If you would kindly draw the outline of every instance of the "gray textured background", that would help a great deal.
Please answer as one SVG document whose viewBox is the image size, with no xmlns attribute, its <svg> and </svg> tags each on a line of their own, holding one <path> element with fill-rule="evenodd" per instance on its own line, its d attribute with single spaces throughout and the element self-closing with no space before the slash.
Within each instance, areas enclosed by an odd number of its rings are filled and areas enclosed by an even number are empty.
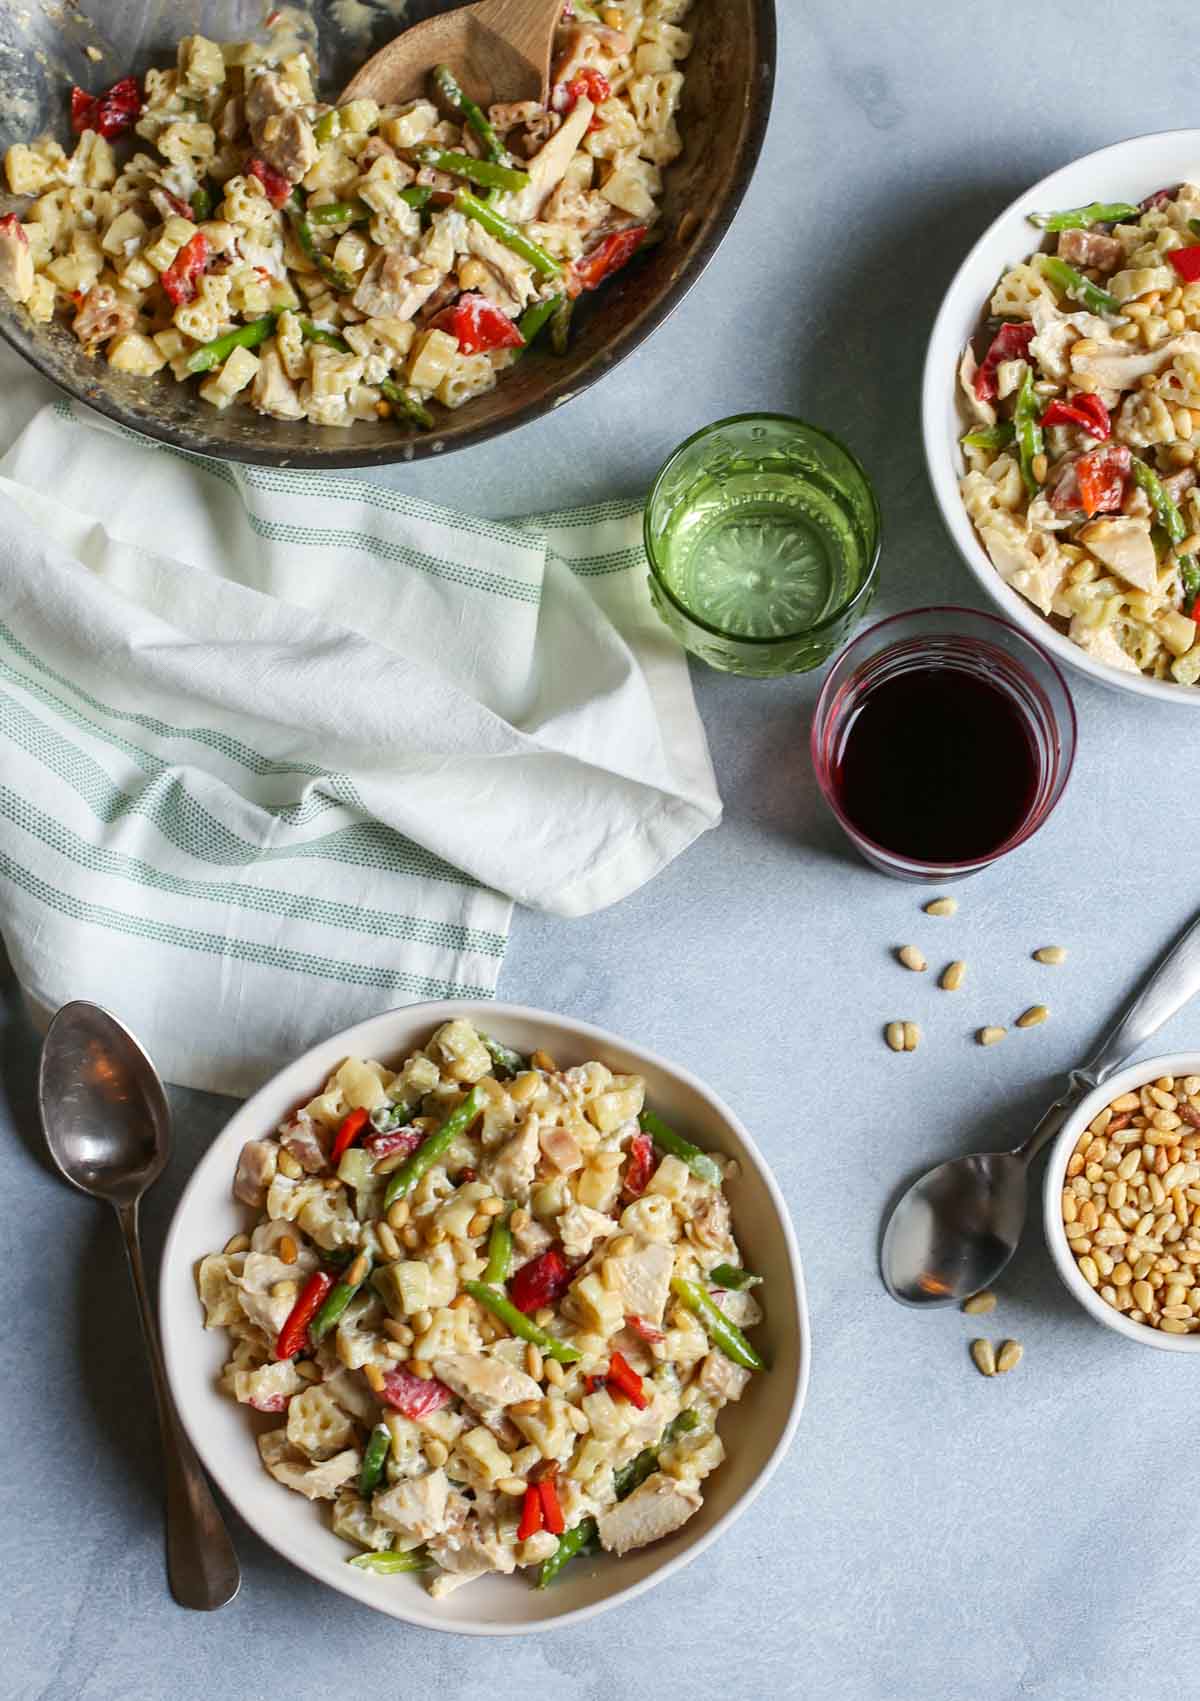
<svg viewBox="0 0 1200 1701">
<path fill-rule="evenodd" d="M 1073 784 L 1052 826 L 1007 864 L 963 886 L 954 922 L 922 917 L 919 891 L 882 880 L 848 858 L 817 800 L 805 750 L 815 679 L 759 684 L 699 673 L 697 687 L 726 804 L 726 821 L 643 893 L 604 915 L 569 924 L 520 913 L 499 992 L 609 1024 L 699 1070 L 737 1107 L 774 1163 L 794 1214 L 814 1306 L 814 1382 L 793 1453 L 753 1512 L 696 1566 L 619 1614 L 536 1641 L 473 1643 L 408 1630 L 319 1588 L 234 1523 L 246 1577 L 240 1600 L 214 1619 L 185 1614 L 166 1596 L 161 1551 L 158 1462 L 149 1393 L 113 1224 L 50 1178 L 37 1152 L 31 1103 L 36 1048 L 10 987 L 1 1039 L 2 1313 L 7 1321 L 0 1695 L 107 1701 L 244 1701 L 436 1692 L 441 1701 L 570 1693 L 582 1701 L 776 1695 L 868 1701 L 1090 1701 L 1097 1691 L 1194 1695 L 1194 1367 L 1187 1358 L 1142 1350 L 1095 1326 L 1057 1284 L 1035 1219 L 991 1331 L 1021 1337 L 1027 1357 L 1015 1376 L 985 1383 L 968 1363 L 969 1319 L 905 1314 L 883 1295 L 874 1263 L 880 1216 L 898 1181 L 939 1154 L 1018 1137 L 1138 971 L 1193 911 L 1197 721 L 1077 684 L 1082 746 Z M 1194 122 L 1196 27 L 1183 9 L 1152 0 L 1133 13 L 1093 4 L 887 7 L 864 0 L 780 0 L 782 52 L 775 116 L 760 170 L 730 240 L 682 311 L 632 361 L 551 421 L 483 450 L 396 476 L 417 494 L 498 515 L 642 490 L 669 446 L 709 419 L 752 406 L 800 411 L 848 439 L 876 476 L 885 517 L 882 612 L 937 599 L 974 600 L 931 507 L 918 448 L 917 383 L 927 328 L 958 257 L 1012 194 L 1071 157 L 1125 135 Z M 153 1257 L 188 1168 L 228 1114 L 223 1101 L 178 1093 L 178 1156 L 146 1213 Z M 887 949 L 912 938 L 939 964 L 965 956 L 968 988 L 952 998 L 892 965 Z M 969 1041 L 981 1021 L 1007 1023 L 1037 996 L 1051 1005 L 1051 1022 L 985 1053 Z M 919 1053 L 895 1058 L 879 1042 L 882 1021 L 911 1014 L 926 1030 Z M 1040 969 L 1028 952 L 1051 941 L 1072 948 L 1065 969 Z M 1181 1017 L 1163 1034 L 1163 1050 L 1195 1043 L 1195 1023 Z"/>
</svg>

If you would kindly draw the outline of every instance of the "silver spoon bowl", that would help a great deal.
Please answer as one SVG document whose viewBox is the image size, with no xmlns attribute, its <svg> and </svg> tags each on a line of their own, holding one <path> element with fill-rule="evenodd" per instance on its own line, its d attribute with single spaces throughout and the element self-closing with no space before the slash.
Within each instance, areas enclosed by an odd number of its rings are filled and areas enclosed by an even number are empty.
<svg viewBox="0 0 1200 1701">
<path fill-rule="evenodd" d="M 168 1390 L 156 1324 L 145 1281 L 138 1224 L 139 1199 L 161 1175 L 170 1153 L 170 1115 L 162 1082 L 149 1058 L 124 1026 L 98 1005 L 76 1000 L 59 1010 L 48 1028 L 39 1065 L 38 1100 L 42 1128 L 51 1157 L 64 1179 L 81 1191 L 112 1205 L 120 1221 L 149 1361 L 165 1456 L 167 1563 L 171 1591 L 180 1605 L 210 1611 L 232 1601 L 240 1586 L 240 1572 L 233 1546 L 196 1456 L 183 1431 Z"/>
<path fill-rule="evenodd" d="M 1070 1074 L 1065 1093 L 1047 1110 L 1027 1142 L 1010 1152 L 974 1154 L 945 1162 L 925 1174 L 906 1191 L 892 1211 L 881 1246 L 881 1271 L 887 1291 L 899 1302 L 918 1307 L 956 1304 L 993 1282 L 1008 1264 L 1021 1237 L 1026 1211 L 1028 1172 L 1035 1157 L 1058 1132 L 1077 1103 L 1127 1062 L 1200 988 L 1200 922 L 1197 918 L 1165 953 L 1087 1063 Z"/>
</svg>

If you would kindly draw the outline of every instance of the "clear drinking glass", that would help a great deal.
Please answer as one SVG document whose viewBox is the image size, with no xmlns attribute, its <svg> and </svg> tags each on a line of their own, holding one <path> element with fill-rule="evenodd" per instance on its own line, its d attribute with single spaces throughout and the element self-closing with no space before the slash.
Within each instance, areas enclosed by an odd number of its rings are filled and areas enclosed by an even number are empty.
<svg viewBox="0 0 1200 1701">
<path fill-rule="evenodd" d="M 725 419 L 700 431 L 677 448 L 658 475 L 646 504 L 644 530 L 652 599 L 663 621 L 687 649 L 721 670 L 766 678 L 816 667 L 830 656 L 869 607 L 874 591 L 880 539 L 880 516 L 872 487 L 856 458 L 832 436 L 801 420 L 782 415 L 750 414 Z"/>
<path fill-rule="evenodd" d="M 1041 646 L 1003 618 L 953 606 L 928 608 L 896 615 L 869 628 L 846 647 L 829 673 L 818 698 L 811 733 L 811 757 L 818 782 L 827 803 L 853 845 L 866 860 L 883 873 L 902 879 L 942 882 L 975 873 L 1022 844 L 1044 824 L 1062 796 L 1073 765 L 1078 731 L 1071 694 L 1055 661 Z M 1030 747 L 1031 784 L 1023 817 L 1009 835 L 989 850 L 966 860 L 942 862 L 901 854 L 867 836 L 845 812 L 839 779 L 843 757 L 857 718 L 872 691 L 902 675 L 933 670 L 965 674 L 1000 691 L 1024 728 Z M 893 732 L 898 745 L 905 737 L 905 726 L 898 722 Z M 979 761 L 986 774 L 989 750 L 979 749 Z"/>
</svg>

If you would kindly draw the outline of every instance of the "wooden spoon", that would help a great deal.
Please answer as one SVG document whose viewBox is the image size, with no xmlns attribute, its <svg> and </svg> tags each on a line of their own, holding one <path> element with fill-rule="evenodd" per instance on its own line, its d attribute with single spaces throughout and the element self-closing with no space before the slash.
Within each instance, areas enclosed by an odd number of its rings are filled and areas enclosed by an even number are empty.
<svg viewBox="0 0 1200 1701">
<path fill-rule="evenodd" d="M 485 107 L 493 103 L 528 100 L 547 102 L 554 31 L 563 11 L 563 0 L 482 0 L 435 16 L 405 30 L 374 55 L 358 71 L 341 94 L 341 102 L 369 96 L 383 106 L 417 99 L 429 93 L 429 73 L 441 62 L 450 65 L 468 97 Z"/>
</svg>

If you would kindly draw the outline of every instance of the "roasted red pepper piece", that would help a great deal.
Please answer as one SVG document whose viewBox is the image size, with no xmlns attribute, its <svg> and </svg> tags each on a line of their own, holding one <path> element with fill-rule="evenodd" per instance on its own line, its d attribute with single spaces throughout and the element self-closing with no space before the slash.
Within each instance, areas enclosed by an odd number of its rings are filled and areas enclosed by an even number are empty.
<svg viewBox="0 0 1200 1701">
<path fill-rule="evenodd" d="M 1030 323 L 1006 323 L 999 328 L 976 372 L 974 383 L 975 396 L 982 401 L 993 401 L 997 395 L 996 369 L 1002 361 L 1025 358 L 1036 328 Z"/>
<path fill-rule="evenodd" d="M 207 267 L 210 255 L 208 239 L 198 230 L 181 248 L 168 268 L 161 275 L 162 288 L 175 305 L 188 305 L 194 300 L 198 289 L 198 280 Z"/>
<path fill-rule="evenodd" d="M 309 1324 L 334 1284 L 332 1276 L 319 1269 L 310 1275 L 278 1335 L 275 1348 L 275 1358 L 281 1361 L 291 1358 L 306 1347 Z"/>
<path fill-rule="evenodd" d="M 89 130 L 94 130 L 109 141 L 124 134 L 133 127 L 142 110 L 142 96 L 136 77 L 130 76 L 118 81 L 107 90 L 95 97 L 78 87 L 73 87 L 71 93 L 71 128 L 77 135 Z"/>
<path fill-rule="evenodd" d="M 517 326 L 507 314 L 481 294 L 472 292 L 460 296 L 457 301 L 434 318 L 431 325 L 457 337 L 461 353 L 467 355 L 508 347 L 524 347 L 525 340 Z"/>
<path fill-rule="evenodd" d="M 288 202 L 292 194 L 292 184 L 284 174 L 260 157 L 254 156 L 247 163 L 247 172 L 260 182 L 272 206 L 279 209 Z"/>
<path fill-rule="evenodd" d="M 554 109 L 565 116 L 572 111 L 580 99 L 586 97 L 597 107 L 611 95 L 612 89 L 609 79 L 595 66 L 584 66 L 570 82 L 557 85 L 551 103 Z M 589 125 L 589 132 L 601 128 L 603 122 L 597 113 L 593 115 Z"/>
<path fill-rule="evenodd" d="M 525 1490 L 522 1513 L 517 1532 L 518 1541 L 525 1541 L 544 1527 L 544 1511 L 540 1485 L 529 1485 Z"/>
<path fill-rule="evenodd" d="M 1095 514 L 1120 511 L 1124 500 L 1126 484 L 1131 464 L 1130 450 L 1124 445 L 1109 443 L 1082 456 L 1074 463 L 1082 507 L 1089 517 Z"/>
<path fill-rule="evenodd" d="M 637 1409 L 642 1410 L 648 1406 L 649 1402 L 643 1387 L 643 1379 L 628 1363 L 619 1351 L 613 1351 L 605 1381 L 609 1388 L 624 1395 Z"/>
<path fill-rule="evenodd" d="M 329 1157 L 330 1165 L 336 1169 L 339 1159 L 359 1137 L 368 1123 L 368 1114 L 365 1109 L 358 1107 L 350 1111 L 342 1121 L 334 1140 Z"/>
<path fill-rule="evenodd" d="M 508 1282 L 508 1296 L 522 1313 L 531 1314 L 546 1306 L 554 1305 L 566 1290 L 571 1280 L 571 1273 L 563 1254 L 555 1247 L 522 1266 Z"/>
<path fill-rule="evenodd" d="M 1055 400 L 1049 403 L 1039 422 L 1043 427 L 1068 424 L 1078 425 L 1098 440 L 1105 441 L 1111 434 L 1111 419 L 1107 408 L 1098 395 L 1083 392 L 1064 400 Z"/>
<path fill-rule="evenodd" d="M 413 1420 L 420 1419 L 444 1407 L 452 1398 L 451 1391 L 436 1378 L 421 1378 L 400 1366 L 386 1372 L 379 1397 L 387 1404 Z"/>
<path fill-rule="evenodd" d="M 626 1195 L 633 1198 L 640 1197 L 653 1175 L 656 1166 L 653 1139 L 648 1135 L 640 1132 L 629 1141 L 629 1154 L 623 1182 L 623 1190 Z"/>
<path fill-rule="evenodd" d="M 602 241 L 589 253 L 573 264 L 567 275 L 566 287 L 568 295 L 574 297 L 584 291 L 593 290 L 627 264 L 640 248 L 648 232 L 648 226 L 640 225 L 615 233 Z"/>
<path fill-rule="evenodd" d="M 643 1340 L 649 1344 L 658 1344 L 665 1340 L 665 1335 L 663 1331 L 639 1315 L 627 1315 L 625 1319 L 626 1325 Z"/>
<path fill-rule="evenodd" d="M 546 1476 L 536 1485 L 541 1507 L 543 1527 L 546 1531 L 557 1536 L 563 1534 L 565 1527 L 565 1520 L 561 1509 L 553 1476 Z"/>
<path fill-rule="evenodd" d="M 1167 257 L 1172 266 L 1183 282 L 1190 283 L 1200 278 L 1200 243 L 1191 246 L 1170 250 Z"/>
</svg>

